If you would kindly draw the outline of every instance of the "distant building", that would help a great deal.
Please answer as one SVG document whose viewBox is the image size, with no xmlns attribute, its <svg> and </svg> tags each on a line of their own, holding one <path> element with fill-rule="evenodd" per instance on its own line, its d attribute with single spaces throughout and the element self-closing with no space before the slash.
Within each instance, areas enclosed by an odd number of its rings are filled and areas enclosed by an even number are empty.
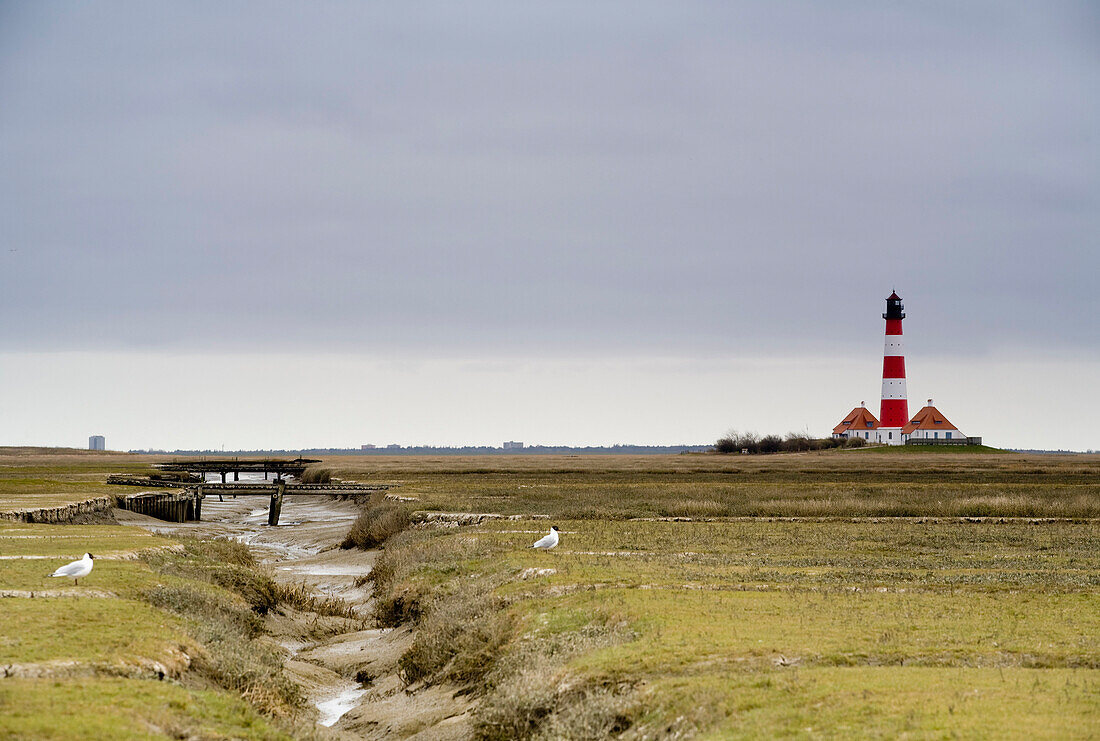
<svg viewBox="0 0 1100 741">
<path fill-rule="evenodd" d="M 362 445 L 361 446 L 361 450 L 369 450 L 376 449 L 376 445 L 372 444 L 364 444 Z"/>
<path fill-rule="evenodd" d="M 105 437 L 101 435 L 94 435 L 89 437 L 88 442 L 88 450 L 105 450 Z"/>
<path fill-rule="evenodd" d="M 902 432 L 906 440 L 942 440 L 965 439 L 965 435 L 942 415 L 933 405 L 933 399 L 928 399 L 927 405 L 914 415 L 910 422 L 902 428 Z"/>
<path fill-rule="evenodd" d="M 860 437 L 865 440 L 870 441 L 877 438 L 878 421 L 872 413 L 866 407 L 863 401 L 860 406 L 853 409 L 833 430 L 833 438 L 845 438 Z"/>
<path fill-rule="evenodd" d="M 524 443 L 519 441 L 505 441 L 501 447 L 505 450 L 515 450 L 524 448 Z"/>
<path fill-rule="evenodd" d="M 398 450 L 403 449 L 401 445 L 394 443 L 396 444 L 390 444 L 386 446 L 386 449 L 391 450 Z"/>
</svg>

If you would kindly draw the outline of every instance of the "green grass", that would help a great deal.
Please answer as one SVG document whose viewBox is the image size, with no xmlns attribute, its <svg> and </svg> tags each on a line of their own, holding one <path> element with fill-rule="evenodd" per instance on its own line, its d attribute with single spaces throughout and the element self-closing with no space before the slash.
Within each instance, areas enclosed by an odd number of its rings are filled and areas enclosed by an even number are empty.
<svg viewBox="0 0 1100 741">
<path fill-rule="evenodd" d="M 263 623 L 259 615 L 283 602 L 306 604 L 309 599 L 277 588 L 267 575 L 256 569 L 251 553 L 240 543 L 151 536 L 133 528 L 117 526 L 55 526 L 0 523 L 0 574 L 0 588 L 38 595 L 0 598 L 0 665 L 21 664 L 20 675 L 49 672 L 56 680 L 0 679 L 0 738 L 282 738 L 310 736 L 309 728 L 286 732 L 304 702 L 300 692 L 283 672 L 283 652 L 262 637 Z M 97 558 L 93 571 L 76 586 L 70 580 L 49 578 L 51 571 L 87 550 L 99 555 L 126 554 L 126 559 Z M 163 674 L 210 691 L 186 690 L 155 680 Z M 43 591 L 62 592 L 62 596 L 42 597 Z M 276 726 L 263 715 L 283 718 Z M 63 704 L 63 712 L 52 712 L 55 702 Z M 342 608 L 334 600 L 321 607 Z"/>
<path fill-rule="evenodd" d="M 479 712 L 499 727 L 508 713 L 549 704 L 532 728 L 556 728 L 609 691 L 632 711 L 628 722 L 644 737 L 658 738 L 687 728 L 714 739 L 772 736 L 879 737 L 1002 736 L 1088 737 L 1100 718 L 1100 538 L 1093 522 L 735 521 L 717 523 L 584 520 L 561 520 L 562 542 L 554 552 L 534 552 L 528 548 L 546 521 L 495 521 L 455 531 L 413 531 L 389 542 L 381 564 L 385 590 L 419 602 L 426 626 L 435 612 L 462 619 L 452 603 L 472 581 L 497 584 L 496 593 L 508 602 L 512 623 L 485 640 L 511 636 L 484 673 L 508 691 L 490 694 Z M 531 641 L 562 642 L 591 630 L 608 630 L 620 637 L 550 663 L 554 683 L 576 687 L 571 695 L 507 674 Z M 451 666 L 477 658 L 474 654 L 415 659 L 425 666 Z M 463 646 L 476 631 L 464 633 L 451 624 L 450 646 Z M 484 634 L 486 615 L 473 616 Z"/>
<path fill-rule="evenodd" d="M 971 451 L 892 449 L 756 456 L 404 458 L 340 457 L 323 464 L 338 478 L 398 483 L 411 509 L 551 516 L 564 533 L 558 550 L 534 553 L 528 545 L 551 524 L 545 520 L 487 521 L 476 527 L 407 530 L 388 540 L 375 572 L 380 616 L 391 622 L 417 622 L 422 633 L 401 663 L 410 680 L 470 684 L 481 699 L 475 725 L 486 738 L 608 736 L 627 727 L 640 738 L 661 738 L 683 732 L 710 739 L 776 737 L 1091 737 L 1100 730 L 1100 531 L 1100 506 L 1100 456 L 1039 456 Z M 241 610 L 237 588 L 263 597 L 262 584 L 210 563 L 235 560 L 188 545 L 186 554 L 161 554 L 139 563 L 105 562 L 95 585 L 134 601 L 154 580 L 166 586 L 156 594 L 169 611 L 200 602 L 227 615 Z M 54 490 L 93 482 L 111 462 L 58 459 L 60 474 L 37 470 L 33 455 L 9 464 L 0 454 L 0 478 L 49 480 Z M 269 657 L 247 655 L 248 639 L 224 639 L 184 622 L 183 629 L 224 647 L 225 660 L 207 671 L 229 686 L 258 666 L 278 679 Z M 40 583 L 55 561 L 0 562 L 0 582 Z M 122 533 L 81 527 L 57 535 L 82 533 L 104 553 Z M 43 548 L 54 559 L 84 551 L 57 538 Z M 0 529 L 0 549 L 34 549 L 6 529 Z M 187 583 L 224 597 L 198 600 Z M 133 653 L 156 653 L 135 634 Z M 692 522 L 636 520 L 688 516 Z M 182 716 L 191 717 L 208 711 L 193 704 Z M 291 702 L 281 695 L 269 698 L 274 708 Z M 1014 518 L 1069 518 L 1050 522 Z"/>
<path fill-rule="evenodd" d="M 183 687 L 172 683 L 106 678 L 75 680 L 27 680 L 7 679 L 0 681 L 0 739 L 37 739 L 63 741 L 74 739 L 96 739 L 104 741 L 123 741 L 173 738 L 289 740 L 292 736 L 259 714 L 242 700 L 224 693 Z"/>
<path fill-rule="evenodd" d="M 124 598 L 138 599 L 143 592 L 160 584 L 175 585 L 183 580 L 157 573 L 141 562 L 95 559 L 92 574 L 79 580 L 78 586 L 69 578 L 52 578 L 48 575 L 70 560 L 66 557 L 43 559 L 17 559 L 0 561 L 0 589 L 78 593 L 89 590 L 106 591 Z"/>
<path fill-rule="evenodd" d="M 678 707 L 692 708 L 698 719 L 708 719 L 710 729 L 699 736 L 702 740 L 774 738 L 1033 738 L 1092 739 L 1100 722 L 1100 709 L 1095 698 L 1098 688 L 1096 672 L 1061 669 L 892 667 L 781 669 L 750 673 L 733 671 L 704 677 L 660 679 L 650 689 L 652 699 Z"/>
<path fill-rule="evenodd" d="M 0 521 L 0 556 L 42 555 L 73 560 L 90 551 L 94 556 L 127 553 L 150 548 L 172 546 L 176 541 L 156 536 L 136 528 L 120 526 L 73 526 L 36 524 L 32 525 Z"/>
<path fill-rule="evenodd" d="M 113 453 L 98 453 L 77 450 L 0 448 L 0 512 L 55 507 L 105 496 L 113 496 L 130 492 L 132 488 L 106 485 L 106 480 L 109 473 L 148 473 L 153 461 L 151 457 Z"/>
<path fill-rule="evenodd" d="M 179 620 L 142 602 L 123 599 L 85 598 L 77 599 L 7 598 L 3 600 L 4 619 L 0 628 L 0 663 L 44 662 L 63 659 L 86 663 L 132 664 L 141 659 L 171 661 L 172 652 L 190 643 Z"/>
<path fill-rule="evenodd" d="M 102 497 L 114 496 L 123 493 L 122 487 L 106 485 L 105 474 L 97 480 L 82 480 L 78 478 L 28 478 L 0 477 L 0 511 L 12 511 L 56 507 Z"/>
</svg>

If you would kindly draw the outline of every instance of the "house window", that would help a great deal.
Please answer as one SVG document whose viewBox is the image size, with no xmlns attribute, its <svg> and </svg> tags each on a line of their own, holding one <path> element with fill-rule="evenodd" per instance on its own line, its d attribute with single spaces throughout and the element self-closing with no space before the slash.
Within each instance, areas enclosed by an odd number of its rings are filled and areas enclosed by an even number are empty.
<svg viewBox="0 0 1100 741">
<path fill-rule="evenodd" d="M 946 432 L 945 435 L 945 439 L 952 439 L 952 433 L 950 432 Z"/>
<path fill-rule="evenodd" d="M 869 439 L 869 433 L 865 432 L 865 439 Z"/>
<path fill-rule="evenodd" d="M 888 432 L 888 439 L 892 439 L 892 432 Z"/>
<path fill-rule="evenodd" d="M 865 424 L 867 428 L 872 428 L 874 423 L 869 421 L 868 420 Z"/>
<path fill-rule="evenodd" d="M 934 432 L 933 434 L 933 438 L 936 439 L 938 438 L 938 432 Z"/>
</svg>

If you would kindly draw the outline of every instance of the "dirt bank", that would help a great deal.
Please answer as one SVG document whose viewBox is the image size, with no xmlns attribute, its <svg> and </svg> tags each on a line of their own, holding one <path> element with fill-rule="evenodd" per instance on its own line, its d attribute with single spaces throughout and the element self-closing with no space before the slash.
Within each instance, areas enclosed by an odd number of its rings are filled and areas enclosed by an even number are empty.
<svg viewBox="0 0 1100 741">
<path fill-rule="evenodd" d="M 315 594 L 345 599 L 363 619 L 354 621 L 286 610 L 267 619 L 267 629 L 287 651 L 287 669 L 317 708 L 319 722 L 330 729 L 327 734 L 336 739 L 462 739 L 470 737 L 470 701 L 442 688 L 407 688 L 398 675 L 397 662 L 413 638 L 405 629 L 370 629 L 370 587 L 356 586 L 356 580 L 370 572 L 378 553 L 374 551 L 342 550 L 336 547 L 359 512 L 355 503 L 310 495 L 291 495 L 285 499 L 280 526 L 267 527 L 267 501 L 264 497 L 206 498 L 201 523 L 168 523 L 116 509 L 118 521 L 166 534 L 181 534 L 202 537 L 232 537 L 248 544 L 278 582 L 304 584 Z"/>
</svg>

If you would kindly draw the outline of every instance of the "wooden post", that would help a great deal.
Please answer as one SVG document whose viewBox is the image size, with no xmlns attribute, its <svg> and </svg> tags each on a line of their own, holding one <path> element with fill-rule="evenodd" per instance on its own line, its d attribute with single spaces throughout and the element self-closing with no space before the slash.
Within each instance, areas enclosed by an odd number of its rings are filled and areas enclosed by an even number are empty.
<svg viewBox="0 0 1100 741">
<path fill-rule="evenodd" d="M 221 472 L 221 483 L 226 483 L 226 475 L 227 471 L 223 470 Z"/>
<path fill-rule="evenodd" d="M 235 470 L 234 473 L 233 478 L 234 482 L 238 482 L 239 480 L 239 471 Z"/>
<path fill-rule="evenodd" d="M 279 521 L 281 506 L 285 490 L 285 484 L 281 479 L 277 481 L 277 487 L 271 497 L 268 522 L 268 526 L 277 526 Z"/>
<path fill-rule="evenodd" d="M 201 521 L 201 508 L 202 500 L 204 496 L 201 484 L 197 489 L 197 492 L 195 496 L 195 502 L 194 513 L 196 521 Z"/>
</svg>

